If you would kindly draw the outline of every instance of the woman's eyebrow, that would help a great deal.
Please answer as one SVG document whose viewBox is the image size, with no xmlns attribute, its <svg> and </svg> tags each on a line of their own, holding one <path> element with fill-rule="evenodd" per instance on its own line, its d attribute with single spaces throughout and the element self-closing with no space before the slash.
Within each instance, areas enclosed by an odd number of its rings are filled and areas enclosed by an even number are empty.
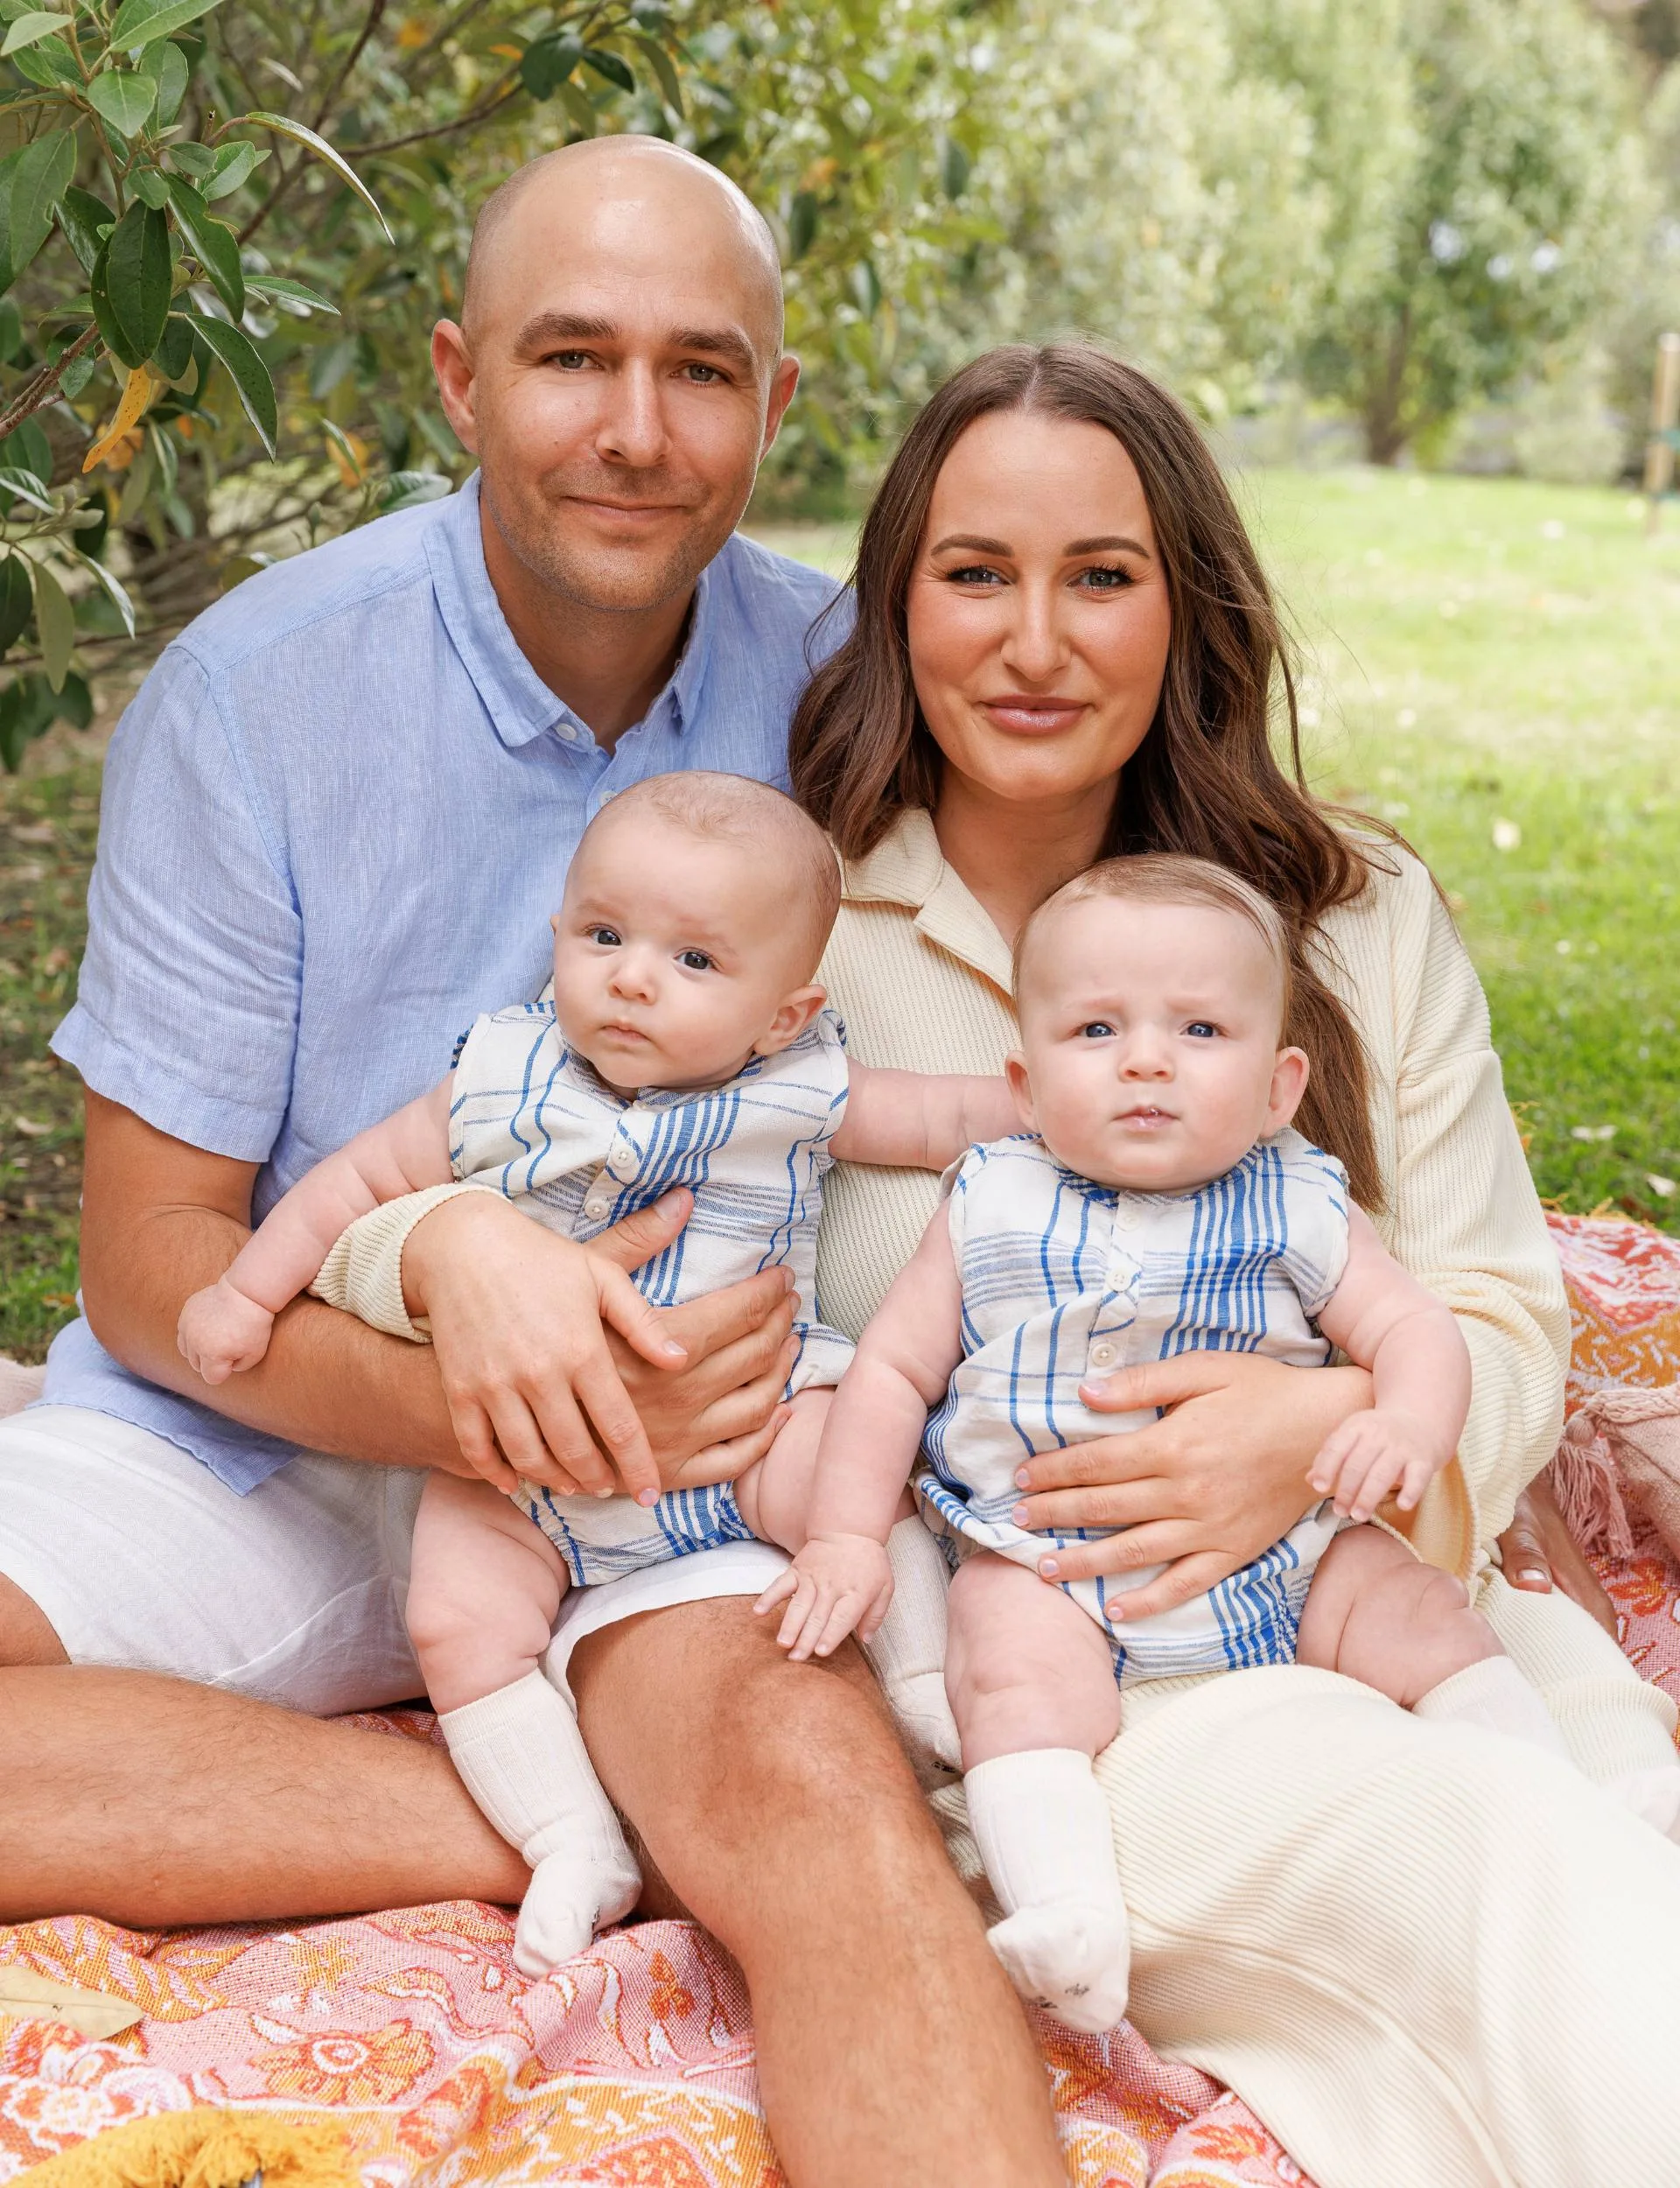
<svg viewBox="0 0 1680 2188">
<path fill-rule="evenodd" d="M 1147 558 L 1149 551 L 1139 541 L 1126 536 L 1106 536 L 1080 539 L 1070 543 L 1064 551 L 1068 559 L 1095 552 L 1121 551 L 1133 553 Z"/>
<path fill-rule="evenodd" d="M 938 542 L 928 551 L 935 554 L 949 550 L 956 549 L 1008 558 L 1013 551 L 1003 541 L 979 536 L 963 535 L 951 535 Z"/>
</svg>

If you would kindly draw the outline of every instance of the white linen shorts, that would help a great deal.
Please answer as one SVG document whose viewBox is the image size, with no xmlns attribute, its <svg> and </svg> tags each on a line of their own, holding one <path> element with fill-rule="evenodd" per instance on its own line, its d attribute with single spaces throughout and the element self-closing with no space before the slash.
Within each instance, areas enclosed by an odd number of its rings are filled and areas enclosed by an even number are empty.
<svg viewBox="0 0 1680 2188">
<path fill-rule="evenodd" d="M 158 1672 L 327 1716 L 421 1696 L 424 1687 L 404 1625 L 413 1527 L 425 1473 L 361 1464 L 305 1450 L 244 1497 L 234 1494 L 189 1454 L 153 1433 L 91 1410 L 46 1405 L 0 1421 L 0 1572 L 42 1610 L 74 1664 Z M 598 1587 L 569 1590 L 544 1668 L 564 1690 L 567 1659 L 582 1636 L 624 1618 L 685 1602 L 760 1592 L 788 1562 L 782 1552 L 752 1541 L 705 1552 Z"/>
</svg>

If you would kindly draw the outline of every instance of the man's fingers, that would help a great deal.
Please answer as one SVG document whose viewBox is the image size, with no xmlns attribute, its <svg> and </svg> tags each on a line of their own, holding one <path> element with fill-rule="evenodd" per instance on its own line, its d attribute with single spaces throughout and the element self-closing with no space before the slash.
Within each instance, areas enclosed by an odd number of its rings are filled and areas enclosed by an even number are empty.
<svg viewBox="0 0 1680 2188">
<path fill-rule="evenodd" d="M 625 1218 L 588 1242 L 591 1252 L 604 1255 L 624 1271 L 634 1270 L 668 1247 L 685 1225 L 693 1207 L 692 1194 L 679 1187 L 665 1194 L 652 1204 Z"/>
<path fill-rule="evenodd" d="M 1178 1483 L 1168 1477 L 1154 1477 L 1080 1489 L 1046 1490 L 1026 1497 L 1012 1515 L 1016 1525 L 1032 1532 L 1069 1532 L 1081 1528 L 1127 1527 L 1138 1521 L 1177 1517 Z"/>
<path fill-rule="evenodd" d="M 605 1352 L 598 1363 L 589 1363 L 578 1374 L 573 1388 L 596 1439 L 604 1447 L 618 1471 L 621 1487 L 644 1506 L 656 1501 L 663 1485 L 642 1423 Z"/>
<path fill-rule="evenodd" d="M 689 1357 L 685 1347 L 671 1334 L 662 1314 L 649 1304 L 620 1268 L 610 1267 L 599 1271 L 601 1315 L 648 1364 L 672 1371 L 684 1364 Z"/>
<path fill-rule="evenodd" d="M 792 1276 L 785 1267 L 777 1265 L 738 1283 L 663 1311 L 663 1322 L 668 1333 L 685 1346 L 692 1361 L 710 1357 L 759 1331 L 767 1317 L 783 1308 L 790 1323 Z M 743 1371 L 738 1381 L 764 1364 L 762 1358 Z M 780 1336 L 772 1341 L 771 1350 L 779 1350 Z"/>
<path fill-rule="evenodd" d="M 476 1474 L 506 1493 L 511 1493 L 517 1488 L 517 1476 L 497 1447 L 489 1415 L 473 1399 L 448 1395 L 452 1427 L 463 1455 Z"/>
<path fill-rule="evenodd" d="M 533 1402 L 540 1445 L 535 1466 L 522 1464 L 522 1471 L 553 1488 L 549 1471 L 537 1472 L 537 1467 L 562 1469 L 577 1485 L 572 1492 L 603 1497 L 614 1492 L 619 1485 L 611 1465 L 597 1445 L 569 1385 L 535 1392 Z"/>
<path fill-rule="evenodd" d="M 1037 1567 L 1041 1577 L 1058 1582 L 1128 1573 L 1166 1563 L 1186 1553 L 1193 1534 L 1186 1523 L 1168 1520 L 1148 1522 L 1107 1539 L 1072 1543 L 1058 1549 L 1047 1544 Z"/>
<path fill-rule="evenodd" d="M 1229 1356 L 1202 1351 L 1185 1353 L 1173 1358 L 1123 1370 L 1108 1378 L 1089 1380 L 1081 1385 L 1081 1395 L 1090 1409 L 1102 1413 L 1121 1413 L 1170 1406 L 1222 1385 L 1229 1378 L 1219 1364 Z"/>
<path fill-rule="evenodd" d="M 710 1445 L 682 1464 L 667 1484 L 671 1489 L 708 1486 L 722 1481 L 732 1481 L 766 1455 L 793 1413 L 790 1406 L 780 1405 L 766 1423 L 747 1434 Z"/>
<path fill-rule="evenodd" d="M 1204 1553 L 1179 1559 L 1145 1586 L 1127 1593 L 1117 1605 L 1110 1606 L 1114 1623 L 1123 1634 L 1126 1624 L 1166 1611 L 1210 1588 L 1233 1569 L 1215 1554 Z"/>
</svg>

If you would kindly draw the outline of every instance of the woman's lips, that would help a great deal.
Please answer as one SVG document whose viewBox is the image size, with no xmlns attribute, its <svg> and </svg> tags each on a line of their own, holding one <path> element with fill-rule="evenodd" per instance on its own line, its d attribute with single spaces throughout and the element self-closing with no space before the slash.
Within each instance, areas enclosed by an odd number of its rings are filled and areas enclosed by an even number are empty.
<svg viewBox="0 0 1680 2188">
<path fill-rule="evenodd" d="M 1087 710 L 1083 702 L 1026 695 L 1009 694 L 978 702 L 981 710 L 997 726 L 1018 734 L 1031 735 L 1054 734 L 1068 729 Z"/>
</svg>

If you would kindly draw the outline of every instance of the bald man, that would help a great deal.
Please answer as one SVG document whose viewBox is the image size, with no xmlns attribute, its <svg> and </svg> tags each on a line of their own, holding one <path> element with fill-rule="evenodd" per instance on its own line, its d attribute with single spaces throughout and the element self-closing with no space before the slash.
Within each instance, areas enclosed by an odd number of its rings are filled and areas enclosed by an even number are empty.
<svg viewBox="0 0 1680 2188">
<path fill-rule="evenodd" d="M 262 1367 L 209 1391 L 175 1350 L 181 1303 L 227 1268 L 255 1219 L 318 1158 L 435 1082 L 462 1027 L 544 983 L 547 923 L 582 827 L 618 789 L 675 768 L 720 768 L 785 783 L 787 726 L 827 584 L 734 532 L 793 390 L 774 240 L 755 209 L 715 170 L 660 142 L 620 139 L 572 147 L 526 167 L 488 201 L 475 235 L 462 323 L 436 329 L 433 361 L 448 418 L 480 468 L 459 494 L 382 521 L 255 577 L 188 628 L 155 666 L 112 741 L 79 1001 L 53 1039 L 88 1089 L 81 1319 L 53 1344 L 44 1403 L 0 1428 L 0 1921 L 84 1910 L 140 1926 L 343 1912 L 456 1897 L 518 1901 L 524 1865 L 479 1816 L 440 1751 L 319 1721 L 419 1693 L 402 1616 L 419 1468 L 465 1472 L 444 1386 L 467 1369 L 308 1300 L 282 1315 Z M 572 1681 L 599 1771 L 672 1890 L 735 1952 L 752 1988 L 771 2129 L 796 2188 L 953 2180 L 1026 2188 L 1063 2180 L 1036 2053 L 858 1660 L 791 1666 L 738 1595 L 630 1618 L 579 1647 Z M 786 1277 L 777 1270 L 669 1315 L 690 1363 L 678 1374 L 620 1359 L 668 1483 L 731 1476 L 764 1448 L 791 1354 Z M 547 1374 L 564 1336 L 542 1312 L 544 1232 L 452 1203 L 414 1234 L 440 1330 L 452 1284 L 507 1303 L 510 1385 L 530 1417 L 521 1470 L 563 1488 L 605 1477 L 595 1452 L 546 1447 Z M 620 1228 L 626 1266 L 668 1245 L 687 1215 L 680 1196 Z"/>
</svg>

